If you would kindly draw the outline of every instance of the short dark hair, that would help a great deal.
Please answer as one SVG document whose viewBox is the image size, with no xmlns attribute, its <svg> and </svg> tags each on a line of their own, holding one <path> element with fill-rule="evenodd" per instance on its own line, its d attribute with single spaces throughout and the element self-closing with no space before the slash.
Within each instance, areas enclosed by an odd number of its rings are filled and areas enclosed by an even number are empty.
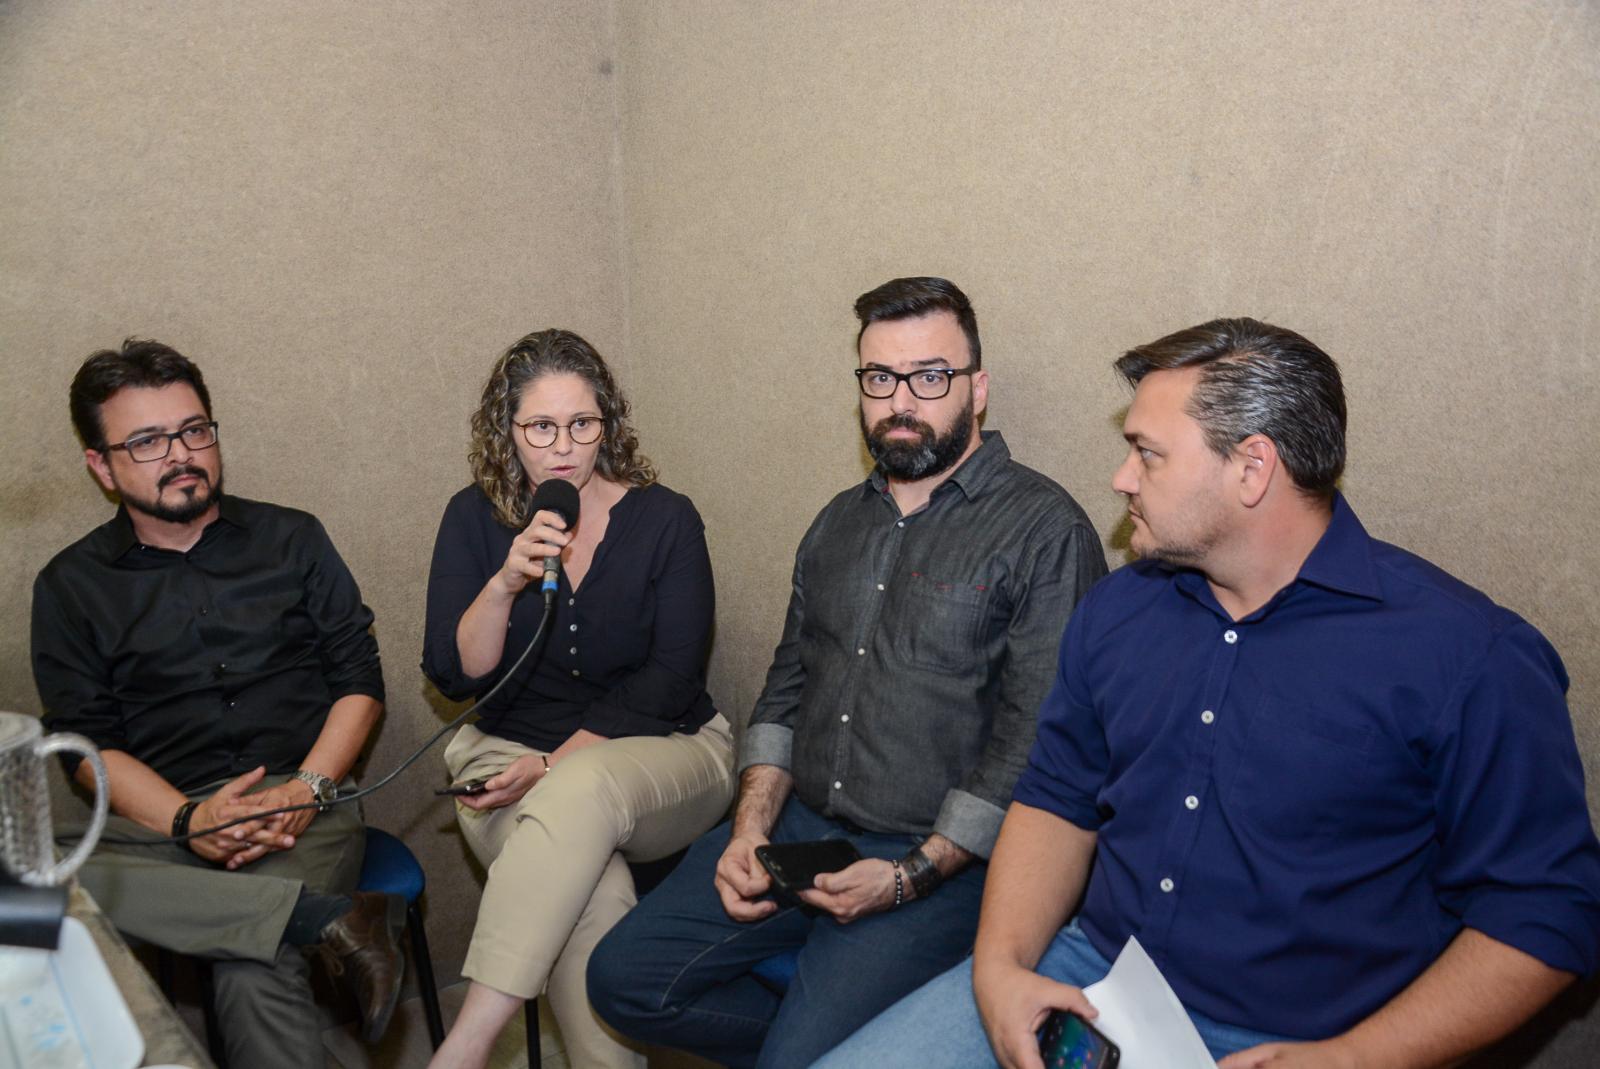
<svg viewBox="0 0 1600 1069">
<path fill-rule="evenodd" d="M 1203 426 L 1209 447 L 1225 458 L 1237 443 L 1257 433 L 1272 440 L 1297 489 L 1311 497 L 1331 499 L 1345 463 L 1347 415 L 1341 376 L 1336 362 L 1310 340 L 1290 330 L 1248 318 L 1212 320 L 1129 351 L 1115 362 L 1116 370 L 1134 387 L 1150 372 L 1198 366 L 1202 370 L 1188 406 L 1188 414 Z"/>
<path fill-rule="evenodd" d="M 99 408 L 120 390 L 131 387 L 158 388 L 177 383 L 188 383 L 200 399 L 208 419 L 212 413 L 210 397 L 199 369 L 195 364 L 172 348 L 160 342 L 129 337 L 119 350 L 101 349 L 87 357 L 74 377 L 69 394 L 70 413 L 76 431 L 86 447 L 101 451 L 107 447 Z"/>
<path fill-rule="evenodd" d="M 862 324 L 855 343 L 859 354 L 861 338 L 868 326 L 877 322 L 921 317 L 938 311 L 949 311 L 955 316 L 967 340 L 970 356 L 970 368 L 981 369 L 981 347 L 976 319 L 970 299 L 953 283 L 940 277 L 922 276 L 893 279 L 861 295 L 855 301 L 854 312 Z"/>
</svg>

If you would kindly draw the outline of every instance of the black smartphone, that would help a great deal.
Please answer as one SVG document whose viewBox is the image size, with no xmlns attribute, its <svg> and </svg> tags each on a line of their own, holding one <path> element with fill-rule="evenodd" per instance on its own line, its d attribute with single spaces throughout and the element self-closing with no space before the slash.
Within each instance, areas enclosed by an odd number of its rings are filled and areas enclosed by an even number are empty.
<svg viewBox="0 0 1600 1069">
<path fill-rule="evenodd" d="M 817 875 L 841 870 L 860 860 L 861 856 L 853 844 L 845 840 L 821 840 L 815 841 L 761 845 L 756 848 L 757 858 L 773 878 L 775 896 L 788 904 L 804 906 L 797 896 L 800 891 L 811 888 Z"/>
<path fill-rule="evenodd" d="M 486 790 L 486 783 L 490 777 L 481 777 L 450 785 L 446 788 L 435 790 L 435 796 L 455 796 L 472 795 L 482 793 Z"/>
<path fill-rule="evenodd" d="M 1073 1012 L 1057 1010 L 1048 1017 L 1040 1035 L 1040 1051 L 1045 1069 L 1113 1069 L 1120 1063 L 1120 1049 L 1085 1019 Z"/>
</svg>

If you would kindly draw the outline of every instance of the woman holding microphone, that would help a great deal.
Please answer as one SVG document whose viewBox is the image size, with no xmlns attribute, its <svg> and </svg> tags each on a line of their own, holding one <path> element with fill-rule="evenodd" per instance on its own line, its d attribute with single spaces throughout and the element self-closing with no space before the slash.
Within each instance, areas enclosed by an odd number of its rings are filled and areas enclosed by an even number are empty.
<svg viewBox="0 0 1600 1069">
<path fill-rule="evenodd" d="M 636 901 L 626 860 L 653 860 L 680 850 L 721 818 L 732 794 L 730 729 L 705 690 L 704 672 L 713 613 L 712 575 L 700 517 L 689 499 L 659 485 L 628 421 L 628 407 L 604 361 L 584 339 L 566 330 L 546 330 L 523 337 L 495 363 L 472 421 L 471 484 L 451 498 L 439 528 L 429 580 L 423 670 L 443 694 L 457 700 L 484 694 L 506 674 L 534 636 L 544 607 L 540 589 L 548 558 L 560 559 L 554 611 L 543 645 L 447 748 L 444 758 L 454 784 L 483 780 L 480 791 L 457 796 L 457 817 L 466 840 L 489 874 L 463 973 L 471 980 L 465 1003 L 432 1067 L 482 1067 L 500 1030 L 528 999 L 547 989 L 573 1067 L 644 1067 L 644 1057 L 616 1040 L 589 1010 L 584 972 L 594 945 Z M 576 522 L 532 505 L 539 485 L 561 479 L 577 489 Z"/>
</svg>

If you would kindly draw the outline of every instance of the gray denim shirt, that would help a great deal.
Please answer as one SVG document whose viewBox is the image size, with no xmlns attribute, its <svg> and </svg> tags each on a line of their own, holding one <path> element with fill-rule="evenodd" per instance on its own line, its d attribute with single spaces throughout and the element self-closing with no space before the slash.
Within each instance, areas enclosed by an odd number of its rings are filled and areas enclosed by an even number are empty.
<svg viewBox="0 0 1600 1069">
<path fill-rule="evenodd" d="M 1058 644 L 1073 606 L 1107 570 L 1100 540 L 1079 505 L 1055 482 L 1013 460 L 999 432 L 984 432 L 981 447 L 935 490 L 926 508 L 902 517 L 880 471 L 833 499 L 814 520 L 797 551 L 785 628 L 741 746 L 739 769 L 766 763 L 790 770 L 799 800 L 821 813 L 878 832 L 943 835 L 965 849 L 987 859 L 1034 738 L 1037 710 L 1053 678 Z"/>
</svg>

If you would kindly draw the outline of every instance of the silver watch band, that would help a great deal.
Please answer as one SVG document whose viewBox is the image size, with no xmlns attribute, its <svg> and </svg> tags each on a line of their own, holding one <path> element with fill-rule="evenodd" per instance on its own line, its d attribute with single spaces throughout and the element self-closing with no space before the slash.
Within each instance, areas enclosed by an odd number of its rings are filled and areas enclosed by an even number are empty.
<svg viewBox="0 0 1600 1069">
<path fill-rule="evenodd" d="M 312 789 L 314 798 L 319 803 L 318 812 L 326 812 L 337 796 L 337 784 L 330 778 L 312 771 L 300 769 L 293 774 L 292 778 L 306 783 Z"/>
</svg>

